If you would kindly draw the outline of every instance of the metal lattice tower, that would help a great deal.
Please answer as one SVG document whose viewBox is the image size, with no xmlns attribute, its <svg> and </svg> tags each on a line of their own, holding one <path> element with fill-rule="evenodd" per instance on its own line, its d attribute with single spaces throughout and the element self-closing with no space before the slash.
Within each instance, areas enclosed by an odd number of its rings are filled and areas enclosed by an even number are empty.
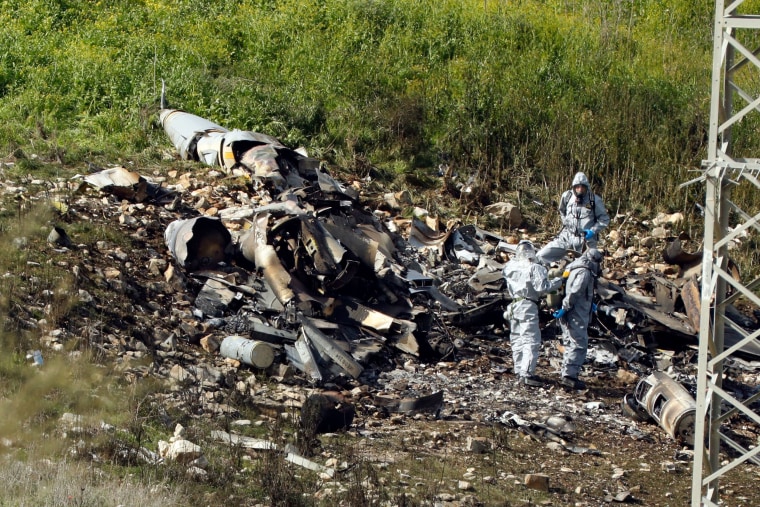
<svg viewBox="0 0 760 507">
<path fill-rule="evenodd" d="M 749 9 L 743 0 L 732 1 L 716 0 L 715 10 L 710 119 L 707 158 L 702 164 L 702 179 L 706 187 L 704 247 L 703 253 L 697 389 L 694 457 L 691 506 L 718 506 L 719 480 L 747 460 L 757 462 L 760 445 L 748 450 L 721 431 L 721 424 L 730 417 L 746 417 L 760 425 L 760 415 L 749 407 L 760 397 L 760 393 L 740 401 L 722 388 L 722 380 L 726 361 L 732 353 L 744 346 L 758 342 L 760 330 L 748 333 L 726 315 L 726 306 L 740 299 L 744 303 L 760 309 L 760 298 L 754 292 L 760 284 L 760 277 L 746 284 L 730 276 L 728 264 L 728 245 L 751 230 L 760 231 L 760 213 L 748 214 L 731 201 L 731 191 L 742 185 L 750 185 L 750 192 L 760 188 L 760 159 L 745 157 L 737 153 L 731 134 L 732 127 L 747 116 L 760 113 L 760 96 L 756 96 L 760 79 L 760 48 L 748 49 L 743 42 L 757 41 L 760 34 L 760 14 L 742 12 Z M 739 341 L 726 348 L 726 332 L 739 336 Z M 753 2 L 752 8 L 760 10 L 759 2 Z M 729 213 L 735 226 L 729 228 Z M 752 91 L 741 87 L 752 86 Z"/>
</svg>

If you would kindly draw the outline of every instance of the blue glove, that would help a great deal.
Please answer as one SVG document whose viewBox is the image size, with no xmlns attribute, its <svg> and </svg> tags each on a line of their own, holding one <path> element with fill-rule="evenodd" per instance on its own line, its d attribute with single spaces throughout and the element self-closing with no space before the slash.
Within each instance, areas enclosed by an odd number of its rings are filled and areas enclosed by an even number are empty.
<svg viewBox="0 0 760 507">
<path fill-rule="evenodd" d="M 552 316 L 555 318 L 559 319 L 563 317 L 567 312 L 564 308 L 560 308 L 560 309 L 552 313 Z"/>
<path fill-rule="evenodd" d="M 597 304 L 593 303 L 592 304 L 592 313 L 597 313 L 597 308 L 598 310 Z"/>
<path fill-rule="evenodd" d="M 594 236 L 594 231 L 589 229 L 590 230 L 584 230 L 585 234 L 585 239 L 588 240 L 592 239 Z"/>
</svg>

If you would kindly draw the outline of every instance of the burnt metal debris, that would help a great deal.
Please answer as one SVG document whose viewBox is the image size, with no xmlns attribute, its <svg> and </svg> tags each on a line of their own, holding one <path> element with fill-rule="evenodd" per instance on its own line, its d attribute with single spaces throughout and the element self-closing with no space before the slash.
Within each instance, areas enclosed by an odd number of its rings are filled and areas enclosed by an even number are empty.
<svg viewBox="0 0 760 507">
<path fill-rule="evenodd" d="M 518 240 L 457 222 L 443 225 L 419 209 L 411 219 L 392 212 L 411 202 L 409 195 L 385 193 L 369 199 L 360 186 L 336 181 L 320 162 L 302 150 L 289 148 L 268 134 L 228 129 L 182 110 L 162 108 L 160 122 L 181 158 L 197 161 L 248 181 L 249 194 L 206 217 L 180 201 L 181 194 L 119 167 L 86 176 L 84 181 L 118 197 L 140 202 L 149 198 L 164 205 L 171 217 L 163 238 L 179 270 L 168 269 L 166 275 L 191 295 L 195 322 L 183 324 L 184 339 L 196 344 L 204 332 L 226 336 L 218 353 L 256 369 L 295 368 L 314 386 L 332 386 L 347 378 L 373 385 L 379 371 L 369 365 L 400 364 L 406 354 L 425 362 L 454 361 L 466 357 L 468 340 L 487 344 L 505 336 L 503 312 L 510 301 L 503 290 L 501 270 Z M 693 398 L 684 387 L 663 372 L 674 369 L 674 358 L 663 351 L 678 351 L 681 366 L 695 357 L 699 312 L 699 253 L 685 253 L 678 238 L 670 240 L 662 253 L 663 264 L 627 272 L 607 267 L 598 284 L 598 310 L 591 322 L 588 367 L 621 370 L 643 380 L 621 402 L 622 413 L 637 421 L 655 420 L 673 438 L 689 441 L 688 425 L 693 421 Z M 444 404 L 443 391 L 432 387 L 395 398 L 374 397 L 374 406 L 389 412 L 438 414 Z M 760 347 L 745 346 L 730 356 L 738 368 L 753 369 L 759 365 Z M 544 340 L 550 341 L 558 332 L 550 316 L 549 302 L 543 301 L 541 316 Z M 731 307 L 734 326 L 751 331 L 759 327 L 756 320 Z M 506 371 L 501 352 L 485 354 L 492 370 Z M 631 254 L 621 247 L 609 255 L 620 260 Z M 510 212 L 510 223 L 519 219 L 512 206 L 500 206 Z"/>
<path fill-rule="evenodd" d="M 647 420 L 647 416 L 659 424 L 672 438 L 680 440 L 690 445 L 694 445 L 694 422 L 696 410 L 696 403 L 694 398 L 684 386 L 662 371 L 654 371 L 648 376 L 638 382 L 632 396 L 628 395 L 624 396 L 622 403 L 623 413 L 637 420 Z"/>
</svg>

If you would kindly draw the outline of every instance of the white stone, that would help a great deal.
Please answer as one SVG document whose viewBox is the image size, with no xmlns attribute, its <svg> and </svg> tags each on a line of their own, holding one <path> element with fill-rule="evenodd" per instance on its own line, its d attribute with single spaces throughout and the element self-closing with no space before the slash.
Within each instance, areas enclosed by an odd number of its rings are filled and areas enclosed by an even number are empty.
<svg viewBox="0 0 760 507">
<path fill-rule="evenodd" d="M 199 446 L 187 440 L 181 439 L 172 443 L 169 447 L 166 454 L 166 459 L 186 463 L 190 462 L 199 458 L 201 455 L 202 450 Z"/>
</svg>

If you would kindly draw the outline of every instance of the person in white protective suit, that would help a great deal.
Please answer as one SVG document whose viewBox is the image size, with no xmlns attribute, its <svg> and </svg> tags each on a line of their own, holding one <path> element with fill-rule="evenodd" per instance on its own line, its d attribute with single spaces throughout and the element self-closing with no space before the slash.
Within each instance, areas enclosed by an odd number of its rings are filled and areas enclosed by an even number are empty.
<svg viewBox="0 0 760 507">
<path fill-rule="evenodd" d="M 563 258 L 569 249 L 581 254 L 584 244 L 589 248 L 597 248 L 598 234 L 610 224 L 610 218 L 601 197 L 591 191 L 589 180 L 583 172 L 579 172 L 574 175 L 571 189 L 566 190 L 560 197 L 559 209 L 562 225 L 560 233 L 537 253 L 537 257 L 542 264 L 547 265 Z"/>
<path fill-rule="evenodd" d="M 563 280 L 560 276 L 549 281 L 547 269 L 537 262 L 535 249 L 531 241 L 523 240 L 518 245 L 512 259 L 505 264 L 502 272 L 506 282 L 506 289 L 512 300 L 504 313 L 504 317 L 510 324 L 510 337 L 515 373 L 520 383 L 534 388 L 544 384 L 535 372 L 541 344 L 541 332 L 539 326 L 538 301 L 545 293 L 556 290 L 562 285 Z"/>
<path fill-rule="evenodd" d="M 588 344 L 588 327 L 592 312 L 596 310 L 593 298 L 597 279 L 599 275 L 603 258 L 602 253 L 594 248 L 590 248 L 577 259 L 566 266 L 566 272 L 569 272 L 561 307 L 551 315 L 559 320 L 562 333 L 562 341 L 564 348 L 560 385 L 572 389 L 585 389 L 585 383 L 578 378 L 587 354 Z"/>
</svg>

